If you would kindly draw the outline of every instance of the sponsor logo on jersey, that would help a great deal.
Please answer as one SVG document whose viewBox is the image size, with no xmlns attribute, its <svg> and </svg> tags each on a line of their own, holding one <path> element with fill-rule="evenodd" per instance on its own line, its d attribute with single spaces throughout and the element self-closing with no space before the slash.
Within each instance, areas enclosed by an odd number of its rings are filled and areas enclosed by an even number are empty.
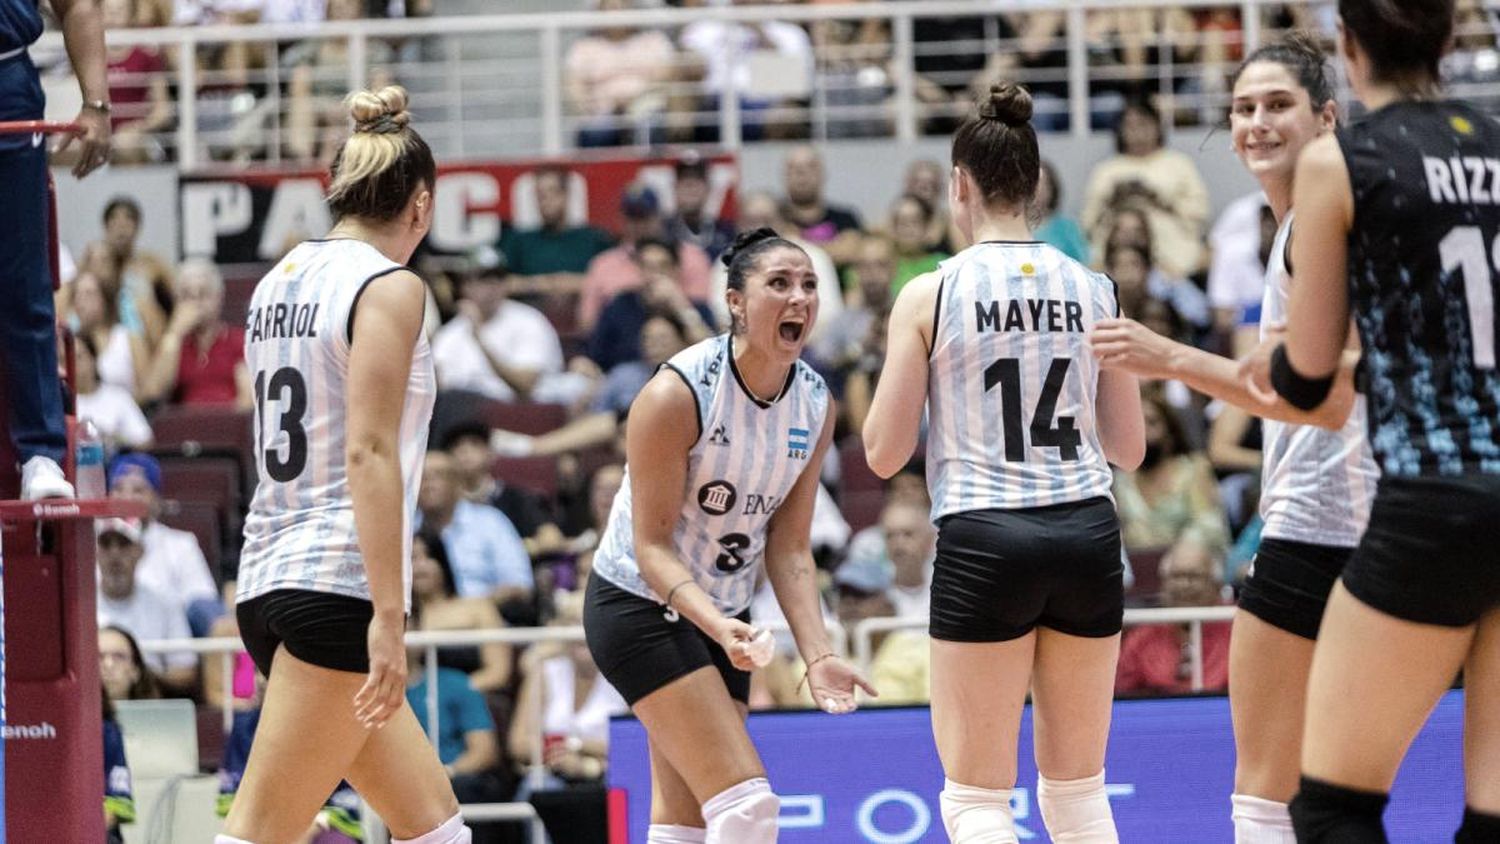
<svg viewBox="0 0 1500 844">
<path fill-rule="evenodd" d="M 726 446 L 730 445 L 730 440 L 726 432 L 726 426 L 721 424 L 715 427 L 710 436 L 708 442 L 713 445 L 720 446 Z"/>
<path fill-rule="evenodd" d="M 721 516 L 733 510 L 738 500 L 737 489 L 727 481 L 715 480 L 703 485 L 698 491 L 697 497 L 700 508 L 706 513 L 716 516 Z"/>
<path fill-rule="evenodd" d="M 788 428 L 788 457 L 792 459 L 807 459 L 810 446 L 810 430 L 803 428 Z"/>
</svg>

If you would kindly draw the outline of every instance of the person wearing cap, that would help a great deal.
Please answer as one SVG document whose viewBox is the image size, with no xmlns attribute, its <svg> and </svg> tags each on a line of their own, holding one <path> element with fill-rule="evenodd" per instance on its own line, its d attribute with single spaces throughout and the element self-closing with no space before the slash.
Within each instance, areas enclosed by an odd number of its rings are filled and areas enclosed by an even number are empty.
<svg viewBox="0 0 1500 844">
<path fill-rule="evenodd" d="M 529 279 L 533 288 L 575 293 L 592 258 L 613 246 L 613 237 L 601 229 L 586 225 L 570 225 L 568 218 L 570 171 L 556 165 L 543 165 L 530 174 L 541 226 L 534 229 L 508 228 L 501 237 L 500 248 L 507 257 L 511 274 Z"/>
<path fill-rule="evenodd" d="M 113 518 L 97 520 L 95 526 L 98 573 L 97 596 L 97 621 L 100 626 L 116 626 L 128 631 L 140 642 L 187 638 L 192 635 L 182 605 L 166 592 L 140 582 L 137 573 L 144 554 L 142 526 L 139 520 Z M 188 690 L 194 682 L 197 660 L 190 651 L 166 654 L 149 654 L 146 659 L 164 685 L 179 691 Z"/>
<path fill-rule="evenodd" d="M 436 333 L 432 345 L 438 383 L 441 390 L 468 390 L 502 402 L 527 400 L 544 376 L 563 371 L 564 360 L 558 332 L 541 311 L 509 297 L 509 271 L 505 254 L 485 246 L 470 255 L 470 267 L 462 283 L 457 315 Z"/>
<path fill-rule="evenodd" d="M 160 594 L 174 599 L 189 622 L 193 635 L 206 636 L 214 621 L 226 613 L 215 579 L 196 536 L 190 532 L 169 527 L 159 521 L 161 512 L 162 470 L 157 460 L 147 453 L 131 452 L 118 455 L 110 464 L 107 478 L 110 498 L 139 502 L 146 506 L 147 516 L 141 523 L 142 554 L 136 574 L 138 580 Z"/>
<path fill-rule="evenodd" d="M 656 193 L 645 184 L 633 184 L 622 195 L 621 210 L 623 219 L 620 245 L 597 256 L 590 264 L 584 280 L 578 307 L 578 328 L 591 331 L 597 323 L 604 307 L 620 293 L 641 288 L 647 278 L 634 256 L 637 244 L 644 239 L 661 239 L 664 235 L 664 222 L 660 214 L 660 203 Z M 709 293 L 710 265 L 707 253 L 694 243 L 677 242 L 677 253 L 681 287 L 687 298 L 696 303 L 706 302 Z"/>
<path fill-rule="evenodd" d="M 673 192 L 675 211 L 665 222 L 665 233 L 668 238 L 679 242 L 692 243 L 703 249 L 711 261 L 715 261 L 732 244 L 737 232 L 733 222 L 713 215 L 708 206 L 710 191 L 708 163 L 700 157 L 692 156 L 679 160 L 676 165 Z"/>
</svg>

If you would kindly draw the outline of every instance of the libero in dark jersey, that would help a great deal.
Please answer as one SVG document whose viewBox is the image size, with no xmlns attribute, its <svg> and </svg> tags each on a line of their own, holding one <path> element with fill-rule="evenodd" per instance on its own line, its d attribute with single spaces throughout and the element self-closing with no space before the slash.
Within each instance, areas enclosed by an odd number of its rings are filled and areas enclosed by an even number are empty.
<svg viewBox="0 0 1500 844">
<path fill-rule="evenodd" d="M 1496 370 L 1494 277 L 1500 244 L 1500 123 L 1467 104 L 1453 101 L 1397 101 L 1337 133 L 1353 193 L 1355 219 L 1348 236 L 1347 273 L 1350 305 L 1364 345 L 1372 447 L 1386 477 L 1500 475 L 1500 376 Z"/>
<path fill-rule="evenodd" d="M 1435 703 L 1462 669 L 1466 688 L 1465 815 L 1455 840 L 1461 844 L 1500 841 L 1500 558 L 1494 527 L 1500 517 L 1500 385 L 1495 372 L 1495 274 L 1500 263 L 1500 126 L 1471 107 L 1439 98 L 1438 63 L 1453 32 L 1454 0 L 1340 0 L 1341 48 L 1351 85 L 1370 115 L 1334 136 L 1310 143 L 1300 159 L 1293 190 L 1298 229 L 1292 245 L 1293 275 L 1286 342 L 1244 366 L 1254 384 L 1269 383 L 1292 404 L 1309 409 L 1325 401 L 1353 316 L 1364 351 L 1372 449 L 1382 473 L 1366 532 L 1331 596 L 1318 637 L 1309 686 L 1300 789 L 1290 808 L 1300 844 L 1386 842 L 1381 816 L 1404 753 Z"/>
</svg>

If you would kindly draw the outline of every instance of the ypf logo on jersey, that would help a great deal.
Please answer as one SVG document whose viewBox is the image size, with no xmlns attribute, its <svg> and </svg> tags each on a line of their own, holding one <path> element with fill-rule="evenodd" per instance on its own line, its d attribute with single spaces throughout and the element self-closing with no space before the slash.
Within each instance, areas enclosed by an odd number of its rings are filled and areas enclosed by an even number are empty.
<svg viewBox="0 0 1500 844">
<path fill-rule="evenodd" d="M 808 458 L 810 443 L 810 430 L 803 428 L 789 428 L 788 435 L 788 458 L 803 460 Z"/>
<path fill-rule="evenodd" d="M 716 480 L 703 485 L 698 492 L 698 502 L 700 507 L 704 512 L 714 516 L 721 516 L 731 511 L 735 506 L 738 500 L 737 491 L 733 485 L 726 481 Z"/>
</svg>

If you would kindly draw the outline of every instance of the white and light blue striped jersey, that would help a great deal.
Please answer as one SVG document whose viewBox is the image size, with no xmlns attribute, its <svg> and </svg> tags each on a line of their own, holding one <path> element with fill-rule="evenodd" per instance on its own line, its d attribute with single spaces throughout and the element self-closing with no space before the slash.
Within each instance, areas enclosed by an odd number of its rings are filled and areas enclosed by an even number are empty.
<svg viewBox="0 0 1500 844">
<path fill-rule="evenodd" d="M 762 403 L 747 391 L 733 362 L 733 338 L 727 334 L 709 338 L 677 354 L 664 365 L 680 376 L 693 392 L 698 413 L 699 436 L 687 455 L 688 467 L 681 514 L 672 537 L 676 551 L 697 582 L 725 614 L 736 615 L 751 605 L 771 518 L 810 463 L 826 419 L 829 397 L 825 381 L 801 360 L 792 368 L 780 394 L 770 403 Z M 659 602 L 663 601 L 640 576 L 634 545 L 629 465 L 624 482 L 615 498 L 606 529 L 594 561 L 594 573 L 633 594 Z"/>
<path fill-rule="evenodd" d="M 1341 429 L 1333 432 L 1313 425 L 1295 425 L 1263 419 L 1263 477 L 1260 511 L 1264 522 L 1263 537 L 1343 548 L 1356 547 L 1367 523 L 1379 474 L 1368 443 L 1365 397 L 1357 395 L 1350 416 Z M 1290 286 L 1286 257 L 1293 215 L 1289 213 L 1278 231 L 1268 261 L 1262 308 L 1261 336 L 1286 325 Z"/>
<path fill-rule="evenodd" d="M 948 514 L 980 510 L 1032 508 L 1111 495 L 1112 475 L 1098 436 L 1095 409 L 1099 369 L 1086 337 L 1097 321 L 1119 315 L 1114 281 L 1081 265 L 1049 245 L 1031 242 L 982 242 L 942 262 L 929 368 L 927 472 L 934 521 Z"/>
<path fill-rule="evenodd" d="M 366 243 L 355 239 L 308 240 L 295 248 L 259 281 L 250 303 L 244 353 L 255 391 L 255 456 L 259 481 L 246 518 L 238 582 L 238 600 L 246 600 L 275 589 L 295 588 L 369 599 L 369 586 L 359 549 L 345 463 L 350 335 L 355 304 L 370 281 L 403 268 Z M 399 435 L 399 455 L 403 484 L 403 582 L 409 612 L 411 527 L 436 389 L 432 357 L 425 332 L 413 338 L 411 373 L 405 385 L 391 385 L 405 392 Z"/>
</svg>

